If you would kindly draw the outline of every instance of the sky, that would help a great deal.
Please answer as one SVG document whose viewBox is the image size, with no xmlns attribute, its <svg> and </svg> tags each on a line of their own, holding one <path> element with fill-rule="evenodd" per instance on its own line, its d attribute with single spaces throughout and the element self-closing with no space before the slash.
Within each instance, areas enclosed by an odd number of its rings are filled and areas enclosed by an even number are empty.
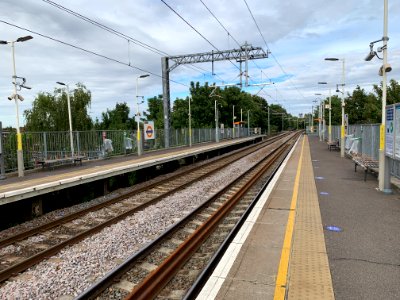
<svg viewBox="0 0 400 300">
<path fill-rule="evenodd" d="M 191 54 L 222 50 L 236 49 L 245 42 L 271 52 L 268 58 L 249 61 L 249 84 L 274 83 L 269 85 L 242 87 L 243 91 L 258 95 L 266 99 L 268 103 L 281 105 L 291 114 L 296 116 L 311 112 L 313 102 L 322 100 L 314 94 L 319 93 L 324 97 L 335 94 L 336 84 L 342 84 L 343 58 L 345 63 L 345 91 L 350 92 L 358 85 L 367 92 L 372 92 L 372 85 L 379 84 L 382 79 L 377 73 L 383 62 L 376 57 L 367 63 L 364 59 L 369 52 L 369 43 L 383 37 L 383 0 L 304 0 L 300 1 L 262 0 L 141 0 L 97 1 L 0 0 L 0 40 L 11 41 L 30 34 L 34 39 L 25 42 L 15 43 L 15 59 L 17 76 L 26 78 L 26 85 L 32 87 L 17 92 L 25 98 L 19 104 L 19 118 L 21 127 L 25 124 L 23 111 L 31 108 L 35 97 L 41 92 L 53 93 L 58 81 L 69 84 L 70 90 L 80 81 L 92 92 L 92 103 L 89 112 L 92 119 L 101 118 L 101 113 L 115 108 L 115 104 L 126 102 L 130 108 L 132 117 L 136 110 L 136 94 L 149 98 L 162 94 L 161 57 Z M 213 76 L 211 63 L 178 66 L 170 74 L 171 101 L 188 96 L 190 81 L 220 85 L 239 83 L 239 67 L 235 61 L 215 62 Z M 3 127 L 16 126 L 16 103 L 7 99 L 13 92 L 12 78 L 13 74 L 11 45 L 3 43 L 0 47 L 0 117 Z M 400 1 L 389 0 L 388 27 L 388 62 L 393 67 L 387 78 L 400 81 Z M 131 38 L 131 40 L 109 32 L 60 9 L 58 5 Z M 324 61 L 325 57 L 337 57 L 341 61 Z M 145 74 L 151 76 L 137 80 L 137 76 Z M 140 110 L 146 110 L 146 102 L 140 105 Z M 381 46 L 383 42 L 376 42 L 374 50 Z M 328 85 L 318 85 L 322 80 Z"/>
</svg>

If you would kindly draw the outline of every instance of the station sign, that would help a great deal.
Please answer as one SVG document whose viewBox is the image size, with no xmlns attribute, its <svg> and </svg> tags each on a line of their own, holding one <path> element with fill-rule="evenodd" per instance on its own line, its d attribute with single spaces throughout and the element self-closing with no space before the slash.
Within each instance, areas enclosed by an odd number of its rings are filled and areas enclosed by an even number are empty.
<svg viewBox="0 0 400 300">
<path fill-rule="evenodd" d="M 393 159 L 400 160 L 400 102 L 395 104 L 386 106 L 385 126 L 381 125 L 380 132 L 380 149 L 385 149 L 385 155 L 390 157 Z"/>
<path fill-rule="evenodd" d="M 144 134 L 145 140 L 155 139 L 155 132 L 154 125 L 154 121 L 144 121 Z"/>
</svg>

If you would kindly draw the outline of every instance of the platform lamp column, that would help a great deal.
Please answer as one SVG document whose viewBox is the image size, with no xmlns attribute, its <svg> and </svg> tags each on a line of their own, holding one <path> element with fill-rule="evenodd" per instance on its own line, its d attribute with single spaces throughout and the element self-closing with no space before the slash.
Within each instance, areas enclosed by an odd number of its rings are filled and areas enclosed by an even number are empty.
<svg viewBox="0 0 400 300">
<path fill-rule="evenodd" d="M 136 93 L 137 111 L 137 115 L 136 113 L 137 119 L 137 146 L 138 156 L 141 156 L 142 154 L 142 145 L 141 141 L 140 124 L 140 118 L 139 105 L 138 86 L 138 82 L 139 78 L 144 78 L 150 76 L 149 74 L 143 74 L 145 75 L 141 75 L 136 78 Z"/>
<path fill-rule="evenodd" d="M 215 140 L 218 144 L 219 140 L 218 123 L 218 115 L 217 104 L 217 100 L 215 100 Z"/>
<path fill-rule="evenodd" d="M 72 122 L 71 109 L 70 100 L 70 96 L 69 85 L 62 82 L 55 82 L 58 84 L 64 86 L 66 86 L 67 96 L 68 115 L 69 117 L 69 127 L 70 143 L 71 153 L 71 157 L 74 157 L 74 146 L 73 141 Z"/>
<path fill-rule="evenodd" d="M 331 89 L 329 89 L 329 109 L 328 107 L 329 113 L 329 117 L 328 134 L 328 142 L 331 142 L 332 141 L 331 130 Z M 322 84 L 326 85 L 328 83 L 326 82 L 318 82 L 318 84 Z"/>
<path fill-rule="evenodd" d="M 329 144 L 332 140 L 331 123 L 331 89 L 329 89 L 329 121 L 328 134 Z"/>
<path fill-rule="evenodd" d="M 192 147 L 192 137 L 191 120 L 191 104 L 192 98 L 190 95 L 189 100 L 189 115 L 188 113 L 189 121 L 189 147 Z"/>
<path fill-rule="evenodd" d="M 379 176 L 379 190 L 385 193 L 391 193 L 390 169 L 389 158 L 385 156 L 386 145 L 385 144 L 385 136 L 384 132 L 386 125 L 386 109 L 387 87 L 387 75 L 386 73 L 391 71 L 391 67 L 387 67 L 387 53 L 388 31 L 388 1 L 384 0 L 384 18 L 383 39 L 382 37 L 383 44 L 382 48 L 383 52 L 383 57 L 382 74 L 383 78 L 382 83 L 382 116 L 381 133 L 383 137 L 382 141 L 384 142 L 380 145 L 379 154 L 379 174 L 383 174 Z"/>
<path fill-rule="evenodd" d="M 250 136 L 250 123 L 249 110 L 247 112 L 247 116 L 248 130 L 248 136 Z"/>
<path fill-rule="evenodd" d="M 232 133 L 232 138 L 235 138 L 235 123 L 234 125 L 235 121 L 235 111 L 234 113 L 235 109 L 234 111 L 235 106 L 233 104 L 233 115 L 232 119 L 233 121 L 232 125 L 233 125 L 232 129 L 233 135 Z"/>
<path fill-rule="evenodd" d="M 387 72 L 391 72 L 392 68 L 387 62 L 387 44 L 389 39 L 388 34 L 388 1 L 384 0 L 384 7 L 383 30 L 383 36 L 381 39 L 374 41 L 370 43 L 370 51 L 365 59 L 367 61 L 371 61 L 375 56 L 379 59 L 382 59 L 383 63 L 379 70 L 379 75 L 382 76 L 382 119 L 380 129 L 379 161 L 379 191 L 386 193 L 391 193 L 391 183 L 390 158 L 385 155 L 386 151 L 386 138 L 385 134 L 386 128 L 386 111 L 387 89 Z M 373 50 L 374 44 L 382 41 L 383 46 L 378 48 L 378 52 L 383 52 L 383 57 L 381 58 L 378 56 L 377 52 Z"/>
<path fill-rule="evenodd" d="M 341 155 L 342 159 L 344 157 L 345 147 L 345 126 L 344 122 L 345 112 L 345 59 L 333 58 L 325 58 L 325 60 L 330 61 L 337 61 L 341 60 L 342 62 L 342 85 L 341 83 L 342 89 L 342 99 L 341 103 L 342 111 L 342 115 L 341 134 L 341 141 L 340 145 L 341 151 Z"/>
<path fill-rule="evenodd" d="M 24 42 L 29 40 L 33 38 L 32 36 L 23 36 L 25 37 L 21 37 L 14 41 L 4 41 L 0 40 L 0 44 L 11 44 L 12 53 L 13 67 L 13 74 L 14 96 L 16 108 L 16 119 L 17 125 L 16 123 L 17 137 L 17 159 L 18 173 L 18 177 L 23 177 L 24 175 L 24 164 L 22 144 L 22 139 L 20 131 L 19 116 L 18 96 L 17 93 L 17 81 L 15 61 L 15 42 Z"/>
</svg>

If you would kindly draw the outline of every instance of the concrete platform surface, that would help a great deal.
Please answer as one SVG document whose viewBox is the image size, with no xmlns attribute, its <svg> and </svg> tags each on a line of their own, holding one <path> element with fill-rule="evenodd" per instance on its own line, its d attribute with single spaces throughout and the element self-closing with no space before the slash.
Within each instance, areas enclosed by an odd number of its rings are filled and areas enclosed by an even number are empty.
<svg viewBox="0 0 400 300">
<path fill-rule="evenodd" d="M 363 172 L 354 172 L 354 163 L 349 159 L 339 157 L 341 152 L 329 151 L 325 142 L 320 142 L 316 136 L 305 137 L 305 145 L 303 151 L 300 140 L 291 156 L 286 162 L 275 184 L 267 189 L 255 211 L 249 218 L 197 299 L 400 299 L 400 195 L 395 187 L 393 195 L 387 195 L 377 191 L 378 182 L 376 177 L 369 174 L 365 183 Z"/>
</svg>

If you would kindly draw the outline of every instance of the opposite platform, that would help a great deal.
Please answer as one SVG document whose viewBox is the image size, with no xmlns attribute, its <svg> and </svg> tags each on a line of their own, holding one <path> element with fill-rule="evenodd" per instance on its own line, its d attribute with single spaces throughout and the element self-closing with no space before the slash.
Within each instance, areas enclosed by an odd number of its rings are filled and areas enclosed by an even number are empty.
<svg viewBox="0 0 400 300">
<path fill-rule="evenodd" d="M 139 157 L 133 156 L 118 157 L 105 160 L 97 160 L 84 163 L 84 166 L 75 168 L 62 168 L 52 171 L 40 171 L 28 174 L 24 177 L 20 178 L 15 177 L 0 181 L 0 205 L 9 203 L 51 192 L 111 177 L 149 167 L 214 151 L 218 151 L 228 147 L 235 147 L 240 144 L 247 144 L 262 139 L 262 136 L 254 136 L 252 137 L 228 140 L 217 143 L 197 144 L 192 147 L 187 147 L 166 149 L 158 151 L 148 152 Z"/>
</svg>

